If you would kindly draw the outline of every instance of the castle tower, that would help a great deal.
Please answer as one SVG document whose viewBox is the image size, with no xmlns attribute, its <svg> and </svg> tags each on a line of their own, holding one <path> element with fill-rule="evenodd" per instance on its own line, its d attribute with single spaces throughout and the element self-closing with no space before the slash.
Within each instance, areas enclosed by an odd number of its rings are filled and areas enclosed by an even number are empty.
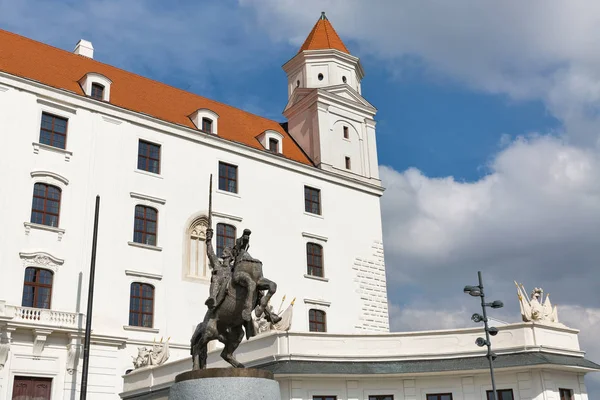
<svg viewBox="0 0 600 400">
<path fill-rule="evenodd" d="M 320 168 L 344 174 L 353 174 L 365 178 L 379 180 L 374 116 L 377 110 L 361 96 L 361 81 L 365 75 L 359 59 L 350 53 L 323 12 L 297 54 L 283 66 L 288 78 L 288 103 L 283 113 L 288 120 L 288 131 L 315 164 Z"/>
</svg>

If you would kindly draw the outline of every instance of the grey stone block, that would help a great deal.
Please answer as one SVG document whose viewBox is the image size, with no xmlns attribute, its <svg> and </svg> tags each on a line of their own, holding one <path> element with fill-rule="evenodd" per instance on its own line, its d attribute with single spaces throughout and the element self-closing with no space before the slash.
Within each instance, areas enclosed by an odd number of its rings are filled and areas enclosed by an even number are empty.
<svg viewBox="0 0 600 400">
<path fill-rule="evenodd" d="M 213 378 L 200 378 L 187 380 L 175 383 L 170 389 L 169 400 L 281 400 L 279 385 L 277 381 L 270 379 L 247 377 L 215 377 Z"/>
</svg>

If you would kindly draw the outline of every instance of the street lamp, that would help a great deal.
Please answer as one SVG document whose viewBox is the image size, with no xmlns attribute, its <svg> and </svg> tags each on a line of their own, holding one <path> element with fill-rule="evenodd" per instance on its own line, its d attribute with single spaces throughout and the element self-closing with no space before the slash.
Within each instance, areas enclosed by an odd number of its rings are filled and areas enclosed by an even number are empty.
<svg viewBox="0 0 600 400">
<path fill-rule="evenodd" d="M 464 293 L 474 297 L 480 297 L 481 299 L 482 315 L 477 313 L 473 314 L 471 318 L 473 322 L 478 323 L 483 321 L 486 335 L 485 339 L 481 337 L 477 338 L 475 342 L 478 347 L 487 346 L 487 352 L 486 356 L 489 362 L 493 394 L 493 400 L 497 400 L 497 395 L 494 374 L 493 361 L 497 357 L 491 350 L 490 336 L 495 336 L 498 332 L 497 328 L 488 326 L 488 321 L 486 311 L 486 307 L 490 307 L 494 309 L 503 308 L 503 302 L 498 300 L 488 303 L 485 302 L 485 298 L 481 271 L 478 271 L 479 286 L 464 286 Z"/>
</svg>

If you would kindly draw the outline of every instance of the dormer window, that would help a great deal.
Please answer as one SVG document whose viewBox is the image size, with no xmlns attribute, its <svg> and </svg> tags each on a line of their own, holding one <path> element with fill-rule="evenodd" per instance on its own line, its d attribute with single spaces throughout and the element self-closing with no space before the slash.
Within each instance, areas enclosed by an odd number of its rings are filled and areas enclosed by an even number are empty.
<svg viewBox="0 0 600 400">
<path fill-rule="evenodd" d="M 198 109 L 192 113 L 189 117 L 197 129 L 202 132 L 210 134 L 218 134 L 218 121 L 219 115 L 213 111 L 208 109 Z"/>
<path fill-rule="evenodd" d="M 104 92 L 104 86 L 97 83 L 92 83 L 91 90 L 91 97 L 96 99 L 99 100 L 103 100 Z"/>
<path fill-rule="evenodd" d="M 79 83 L 85 95 L 97 100 L 106 101 L 106 102 L 110 101 L 110 88 L 112 81 L 105 76 L 94 72 L 88 73 L 79 80 Z"/>
<path fill-rule="evenodd" d="M 283 141 L 283 135 L 277 131 L 271 130 L 266 130 L 256 137 L 265 149 L 271 152 L 281 154 L 283 153 L 283 147 L 282 149 Z"/>
<path fill-rule="evenodd" d="M 202 118 L 202 126 L 201 130 L 204 132 L 208 133 L 212 133 L 212 126 L 213 122 L 211 119 L 207 118 Z"/>
</svg>

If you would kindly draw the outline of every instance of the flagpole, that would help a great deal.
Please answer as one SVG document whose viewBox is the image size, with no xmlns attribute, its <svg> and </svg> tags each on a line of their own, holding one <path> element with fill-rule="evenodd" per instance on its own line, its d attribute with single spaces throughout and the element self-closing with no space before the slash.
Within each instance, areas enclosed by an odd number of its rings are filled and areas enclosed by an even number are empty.
<svg viewBox="0 0 600 400">
<path fill-rule="evenodd" d="M 86 400 L 87 394 L 87 387 L 89 363 L 91 332 L 93 301 L 94 287 L 95 269 L 97 244 L 98 222 L 99 214 L 100 198 L 99 194 L 96 197 L 93 234 L 91 260 L 88 294 L 88 298 L 84 344 L 82 376 L 80 396 L 80 400 Z"/>
</svg>

